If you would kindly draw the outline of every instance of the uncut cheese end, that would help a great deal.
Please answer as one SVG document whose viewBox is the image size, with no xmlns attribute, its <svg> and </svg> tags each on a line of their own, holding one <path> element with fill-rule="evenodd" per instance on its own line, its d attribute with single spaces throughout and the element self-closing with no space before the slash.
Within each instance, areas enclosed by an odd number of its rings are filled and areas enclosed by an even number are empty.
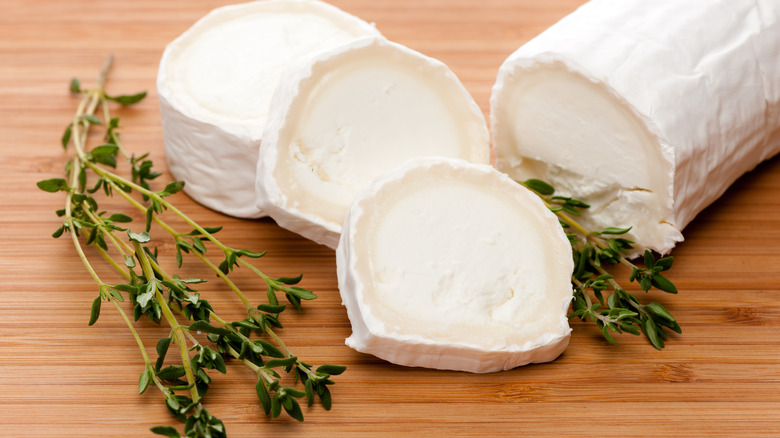
<svg viewBox="0 0 780 438">
<path fill-rule="evenodd" d="M 550 182 L 563 195 L 576 197 L 592 204 L 590 228 L 634 226 L 629 237 L 637 242 L 637 252 L 647 248 L 666 254 L 683 238 L 682 229 L 702 210 L 720 196 L 739 176 L 780 151 L 780 19 L 780 2 L 755 0 L 677 2 L 673 0 L 646 2 L 639 0 L 592 0 L 517 50 L 501 65 L 491 98 L 491 123 L 498 168 L 516 179 L 539 178 Z"/>
<path fill-rule="evenodd" d="M 642 118 L 636 115 L 628 103 L 607 86 L 592 80 L 560 61 L 541 62 L 537 58 L 535 63 L 527 65 L 519 61 L 504 66 L 512 65 L 511 73 L 500 75 L 494 88 L 491 123 L 496 147 L 496 167 L 518 181 L 533 178 L 542 179 L 555 187 L 558 195 L 575 197 L 590 204 L 589 214 L 578 220 L 591 229 L 599 230 L 610 226 L 633 227 L 630 236 L 642 246 L 665 252 L 683 239 L 672 218 L 672 197 L 669 181 L 674 171 L 671 148 L 651 132 Z"/>
<path fill-rule="evenodd" d="M 412 158 L 424 156 L 444 156 L 488 164 L 490 154 L 488 129 L 483 114 L 456 76 L 443 63 L 380 37 L 367 37 L 317 54 L 290 68 L 277 88 L 260 150 L 257 175 L 258 206 L 267 212 L 280 226 L 331 248 L 337 246 L 345 214 L 356 194 L 376 177 Z"/>
<path fill-rule="evenodd" d="M 336 254 L 339 288 L 353 331 L 346 342 L 350 347 L 400 365 L 484 373 L 505 370 L 527 364 L 552 361 L 561 354 L 568 344 L 570 336 L 567 313 L 572 297 L 570 278 L 573 267 L 571 247 L 556 218 L 534 194 L 491 167 L 448 158 L 425 158 L 411 161 L 379 178 L 358 195 L 348 212 Z"/>
<path fill-rule="evenodd" d="M 237 217 L 252 218 L 266 215 L 256 206 L 254 184 L 258 151 L 272 94 L 285 67 L 299 57 L 362 37 L 379 34 L 373 26 L 328 4 L 315 0 L 265 0 L 217 8 L 202 18 L 167 46 L 160 62 L 157 83 L 166 154 L 170 170 L 174 177 L 186 183 L 184 191 L 196 201 L 214 210 Z"/>
</svg>

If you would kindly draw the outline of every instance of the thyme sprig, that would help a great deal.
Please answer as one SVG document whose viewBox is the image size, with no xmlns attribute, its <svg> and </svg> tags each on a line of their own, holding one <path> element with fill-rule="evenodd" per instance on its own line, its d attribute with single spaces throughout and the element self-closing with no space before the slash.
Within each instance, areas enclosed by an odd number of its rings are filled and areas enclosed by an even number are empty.
<svg viewBox="0 0 780 438">
<path fill-rule="evenodd" d="M 303 275 L 275 278 L 266 274 L 247 259 L 260 259 L 265 253 L 230 247 L 214 236 L 223 228 L 201 226 L 173 205 L 168 198 L 183 189 L 184 182 L 173 181 L 157 192 L 152 189 L 152 182 L 159 176 L 147 154 L 136 156 L 123 147 L 119 133 L 119 118 L 111 116 L 109 104 L 132 105 L 142 100 L 147 93 L 114 96 L 104 92 L 104 84 L 111 62 L 110 57 L 101 71 L 95 88 L 84 89 L 76 78 L 70 83 L 70 91 L 81 98 L 73 119 L 65 129 L 60 143 L 67 150 L 72 145 L 73 156 L 66 164 L 65 178 L 53 178 L 37 182 L 39 189 L 52 193 L 65 192 L 65 207 L 56 212 L 64 220 L 52 235 L 56 239 L 68 233 L 81 261 L 98 286 L 98 295 L 92 302 L 89 326 L 98 321 L 103 303 L 110 303 L 122 318 L 138 346 L 144 363 L 139 379 L 139 393 L 153 386 L 161 392 L 166 406 L 173 416 L 184 422 L 184 437 L 224 437 L 227 433 L 222 421 L 208 413 L 201 402 L 213 381 L 210 372 L 227 373 L 226 359 L 234 359 L 255 371 L 257 394 L 266 414 L 277 417 L 284 411 L 293 418 L 303 422 L 303 412 L 297 399 L 305 398 L 309 407 L 318 399 L 326 409 L 331 409 L 330 377 L 343 373 L 346 367 L 335 365 L 322 365 L 315 369 L 292 353 L 276 331 L 283 328 L 279 318 L 288 306 L 279 302 L 279 292 L 300 312 L 303 301 L 316 299 L 315 293 L 298 285 Z M 195 287 L 207 281 L 199 278 L 184 278 L 162 267 L 151 233 L 153 224 L 158 225 L 175 243 L 177 268 L 181 268 L 186 255 L 191 255 L 224 282 L 245 306 L 248 317 L 239 321 L 224 320 Z M 267 303 L 252 305 L 249 296 L 228 276 L 237 266 L 249 269 L 265 282 Z M 156 345 L 157 359 L 152 361 L 135 327 L 143 316 L 155 323 L 168 325 L 169 332 Z M 123 213 L 109 213 L 100 209 L 97 197 L 101 192 L 107 197 L 120 196 L 144 218 L 144 224 L 135 231 L 128 228 L 135 218 Z M 90 247 L 122 277 L 118 283 L 107 282 L 98 274 L 84 247 Z M 172 437 L 183 436 L 175 427 L 158 426 L 151 429 L 154 433 Z M 99 145 L 89 146 L 90 131 L 97 127 L 105 128 Z M 122 157 L 130 166 L 130 178 L 125 178 L 114 171 Z M 162 216 L 168 211 L 189 229 L 183 232 Z M 178 364 L 165 365 L 171 345 L 177 348 Z M 291 375 L 292 385 L 282 384 L 282 373 Z M 215 249 L 218 255 L 216 263 L 210 258 Z"/>
<path fill-rule="evenodd" d="M 627 292 L 604 267 L 619 264 L 630 268 L 629 282 L 638 282 L 642 291 L 646 292 L 653 288 L 675 295 L 678 289 L 663 273 L 672 267 L 673 260 L 671 256 L 656 259 L 651 251 L 645 250 L 643 256 L 644 267 L 638 266 L 626 257 L 635 242 L 623 237 L 631 228 L 610 227 L 596 231 L 587 230 L 575 219 L 590 207 L 586 202 L 568 197 L 555 195 L 555 189 L 549 184 L 536 178 L 520 182 L 539 196 L 550 210 L 556 214 L 572 246 L 575 267 L 572 276 L 574 296 L 570 318 L 588 319 L 595 323 L 609 343 L 618 344 L 610 332 L 638 335 L 642 332 L 656 349 L 664 348 L 667 329 L 681 334 L 681 328 L 669 311 L 656 301 L 645 304 L 634 294 Z"/>
</svg>

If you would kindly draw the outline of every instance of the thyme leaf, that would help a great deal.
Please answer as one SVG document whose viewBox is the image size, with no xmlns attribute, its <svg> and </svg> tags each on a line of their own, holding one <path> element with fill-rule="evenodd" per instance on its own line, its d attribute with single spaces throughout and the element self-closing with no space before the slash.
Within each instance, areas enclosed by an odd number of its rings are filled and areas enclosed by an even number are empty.
<svg viewBox="0 0 780 438">
<path fill-rule="evenodd" d="M 541 198 L 549 209 L 556 214 L 567 235 L 573 251 L 574 265 L 572 280 L 574 294 L 569 319 L 577 318 L 593 322 L 608 342 L 618 345 L 612 333 L 643 334 L 655 348 L 662 349 L 668 336 L 666 329 L 681 334 L 681 328 L 670 312 L 657 302 L 643 304 L 639 297 L 626 291 L 606 270 L 605 266 L 621 264 L 630 268 L 629 282 L 637 282 L 643 292 L 655 289 L 675 295 L 679 291 L 670 279 L 660 273 L 670 270 L 674 258 L 670 256 L 657 259 L 651 251 L 645 250 L 642 258 L 644 266 L 638 266 L 626 257 L 634 242 L 622 236 L 630 232 L 631 227 L 610 227 L 594 231 L 588 230 L 573 218 L 582 215 L 590 207 L 587 203 L 570 197 L 556 196 L 554 186 L 537 178 L 520 182 Z"/>
</svg>

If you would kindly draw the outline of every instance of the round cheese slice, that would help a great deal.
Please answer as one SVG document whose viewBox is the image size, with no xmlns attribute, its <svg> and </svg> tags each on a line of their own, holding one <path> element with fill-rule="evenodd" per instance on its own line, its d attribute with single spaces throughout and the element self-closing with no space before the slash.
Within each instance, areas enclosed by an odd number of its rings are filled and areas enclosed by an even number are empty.
<svg viewBox="0 0 780 438">
<path fill-rule="evenodd" d="M 281 82 L 274 97 L 268 124 L 263 135 L 257 174 L 258 205 L 281 226 L 332 248 L 336 247 L 346 212 L 357 192 L 379 175 L 414 157 L 441 156 L 464 159 L 473 162 L 488 163 L 490 154 L 488 129 L 481 111 L 457 78 L 443 63 L 381 38 L 365 38 L 317 54 L 289 70 Z"/>
<path fill-rule="evenodd" d="M 250 218 L 264 216 L 255 203 L 254 183 L 260 138 L 266 123 L 272 95 L 286 66 L 300 57 L 365 36 L 379 34 L 373 26 L 328 4 L 314 0 L 265 0 L 218 8 L 209 13 L 166 47 L 160 63 L 157 82 L 166 154 L 170 170 L 174 177 L 185 182 L 185 192 L 195 200 L 210 208 L 233 216 Z"/>
<path fill-rule="evenodd" d="M 702 210 L 721 195 L 738 177 L 780 150 L 780 3 L 775 0 L 692 1 L 662 0 L 592 0 L 520 48 L 501 65 L 491 98 L 491 123 L 498 168 L 518 180 L 538 177 L 552 184 L 560 195 L 574 197 L 591 204 L 590 213 L 582 221 L 595 231 L 610 226 L 633 227 L 628 237 L 637 242 L 637 253 L 647 248 L 666 254 L 683 238 L 681 231 Z"/>
<path fill-rule="evenodd" d="M 412 161 L 380 177 L 357 196 L 347 215 L 336 255 L 339 288 L 353 331 L 345 343 L 354 349 L 402 365 L 485 373 L 509 369 L 525 364 L 552 361 L 567 347 L 570 335 L 567 313 L 572 297 L 571 275 L 573 268 L 571 247 L 555 215 L 548 210 L 537 196 L 490 166 L 443 158 L 426 158 Z"/>
</svg>

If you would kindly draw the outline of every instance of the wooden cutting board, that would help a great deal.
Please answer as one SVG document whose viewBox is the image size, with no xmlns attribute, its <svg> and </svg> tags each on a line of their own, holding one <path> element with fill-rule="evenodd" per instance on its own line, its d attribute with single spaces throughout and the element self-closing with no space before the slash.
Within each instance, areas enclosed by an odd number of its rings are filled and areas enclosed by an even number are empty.
<svg viewBox="0 0 780 438">
<path fill-rule="evenodd" d="M 208 210 L 178 194 L 176 201 L 186 213 L 206 225 L 226 225 L 223 237 L 228 245 L 269 251 L 259 265 L 272 275 L 305 274 L 304 285 L 320 295 L 301 315 L 285 315 L 283 336 L 298 355 L 315 364 L 336 363 L 349 366 L 333 388 L 334 409 L 304 408 L 305 423 L 264 417 L 256 396 L 252 371 L 230 362 L 228 375 L 217 375 L 205 403 L 210 412 L 224 421 L 231 437 L 289 436 L 665 436 L 688 435 L 731 436 L 778 436 L 780 421 L 780 161 L 772 159 L 738 181 L 717 203 L 706 210 L 685 231 L 686 241 L 674 250 L 675 265 L 670 275 L 680 289 L 679 296 L 652 295 L 677 316 L 684 334 L 670 338 L 664 351 L 656 351 L 642 338 L 622 335 L 619 348 L 606 343 L 591 325 L 575 322 L 570 348 L 555 362 L 486 375 L 398 367 L 355 352 L 343 345 L 351 330 L 337 290 L 334 253 L 283 230 L 269 220 L 236 220 Z M 49 237 L 59 223 L 53 211 L 63 207 L 63 196 L 37 191 L 35 181 L 60 176 L 67 157 L 58 141 L 78 102 L 66 90 L 73 76 L 90 86 L 106 55 L 117 57 L 107 88 L 116 94 L 148 90 L 151 96 L 136 107 L 119 111 L 125 145 L 138 154 L 149 151 L 159 170 L 166 170 L 155 88 L 156 68 L 164 46 L 211 9 L 226 3 L 218 0 L 142 0 L 119 2 L 104 0 L 3 0 L 0 10 L 0 176 L 2 183 L 0 231 L 0 436 L 115 437 L 151 436 L 149 427 L 162 424 L 179 425 L 165 410 L 159 392 L 136 393 L 143 360 L 118 314 L 106 307 L 97 325 L 88 328 L 89 308 L 97 290 L 68 240 Z M 448 63 L 487 115 L 490 89 L 499 65 L 514 49 L 583 3 L 579 0 L 333 0 L 334 4 L 373 23 L 390 39 Z M 226 289 L 214 283 L 200 290 L 230 317 L 240 318 L 241 308 Z M 143 321 L 137 327 L 150 352 L 165 329 Z M 256 302 L 265 290 L 244 271 L 234 276 Z M 192 266 L 190 276 L 206 275 Z M 101 267 L 98 273 L 111 277 L 108 269 Z"/>
</svg>

